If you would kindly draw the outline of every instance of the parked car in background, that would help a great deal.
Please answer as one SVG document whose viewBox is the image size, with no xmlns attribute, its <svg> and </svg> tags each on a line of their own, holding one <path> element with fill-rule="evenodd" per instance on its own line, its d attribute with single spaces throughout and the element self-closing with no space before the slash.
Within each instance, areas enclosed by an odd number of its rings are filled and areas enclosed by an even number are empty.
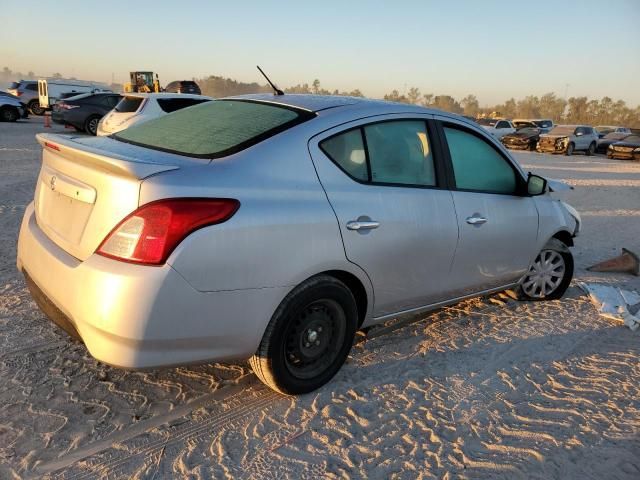
<svg viewBox="0 0 640 480">
<path fill-rule="evenodd" d="M 489 133 L 495 137 L 499 139 L 508 134 L 514 133 L 516 130 L 514 125 L 510 121 L 502 119 L 485 118 L 481 118 L 476 121 L 480 125 Z"/>
<path fill-rule="evenodd" d="M 536 149 L 538 152 L 547 153 L 558 153 L 570 156 L 576 151 L 582 151 L 589 156 L 595 153 L 597 146 L 598 136 L 593 127 L 585 125 L 557 125 L 548 134 L 541 134 Z"/>
<path fill-rule="evenodd" d="M 99 82 L 83 81 L 79 80 L 56 78 L 47 78 L 38 80 L 39 105 L 46 110 L 50 110 L 56 102 L 61 99 L 61 94 L 66 93 L 74 93 L 78 94 L 85 93 L 113 93 L 107 85 Z"/>
<path fill-rule="evenodd" d="M 14 95 L 8 94 L 6 95 L 0 95 L 0 121 L 14 122 L 21 118 L 26 118 L 28 115 L 28 109 L 25 104 L 20 101 Z"/>
<path fill-rule="evenodd" d="M 77 131 L 84 131 L 91 135 L 96 135 L 99 121 L 103 116 L 117 105 L 121 98 L 120 94 L 108 93 L 87 93 L 74 96 L 57 102 L 52 112 L 52 120 L 57 123 L 74 127 Z"/>
<path fill-rule="evenodd" d="M 632 133 L 631 129 L 626 127 L 616 126 L 606 126 L 603 125 L 599 126 L 594 127 L 598 133 L 599 137 L 601 138 L 610 133 L 625 133 L 629 134 Z"/>
<path fill-rule="evenodd" d="M 622 140 L 633 134 L 629 133 L 611 132 L 598 139 L 597 143 L 596 152 L 606 154 L 609 146 L 614 143 Z"/>
<path fill-rule="evenodd" d="M 534 124 L 540 129 L 540 133 L 548 133 L 554 126 L 553 120 L 547 119 L 514 119 L 513 122 L 515 124 L 523 122 L 529 122 Z"/>
<path fill-rule="evenodd" d="M 18 97 L 20 101 L 26 105 L 31 113 L 39 116 L 44 114 L 45 109 L 40 106 L 38 92 L 38 82 L 34 80 L 20 80 L 20 81 L 12 83 L 8 90 L 8 92 Z"/>
<path fill-rule="evenodd" d="M 18 243 L 17 262 L 37 303 L 57 324 L 85 343 L 90 353 L 102 362 L 126 368 L 149 368 L 198 362 L 249 358 L 256 375 L 272 389 L 289 394 L 308 393 L 329 381 L 345 362 L 358 328 L 433 309 L 474 296 L 514 287 L 522 300 L 561 298 L 572 278 L 573 258 L 569 249 L 581 226 L 578 212 L 550 195 L 546 179 L 526 172 L 501 144 L 478 125 L 459 116 L 418 106 L 336 96 L 263 94 L 209 101 L 129 128 L 106 138 L 85 138 L 40 133 L 37 137 L 45 152 L 33 202 L 25 210 Z"/>
<path fill-rule="evenodd" d="M 632 134 L 625 137 L 623 140 L 610 144 L 607 150 L 607 157 L 612 159 L 633 160 L 636 152 L 640 147 L 640 135 L 636 135 Z"/>
<path fill-rule="evenodd" d="M 522 121 L 517 122 L 513 121 L 516 127 L 516 132 L 505 135 L 500 139 L 504 146 L 510 149 L 525 150 L 535 150 L 540 137 L 540 130 L 535 123 Z"/>
<path fill-rule="evenodd" d="M 213 99 L 205 96 L 185 94 L 157 93 L 127 93 L 115 107 L 99 122 L 97 135 L 106 136 L 130 127 L 184 108 L 196 105 Z"/>
<path fill-rule="evenodd" d="M 199 95 L 202 93 L 200 88 L 195 81 L 181 80 L 183 81 L 174 81 L 169 83 L 164 89 L 165 92 L 170 93 L 192 94 Z"/>
</svg>

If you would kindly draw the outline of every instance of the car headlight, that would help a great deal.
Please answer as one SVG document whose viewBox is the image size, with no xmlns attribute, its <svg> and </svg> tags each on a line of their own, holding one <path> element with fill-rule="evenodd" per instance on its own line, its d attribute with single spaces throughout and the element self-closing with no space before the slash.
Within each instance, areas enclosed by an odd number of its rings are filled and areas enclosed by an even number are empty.
<svg viewBox="0 0 640 480">
<path fill-rule="evenodd" d="M 640 147 L 636 148 L 633 151 L 634 154 L 640 154 Z"/>
</svg>

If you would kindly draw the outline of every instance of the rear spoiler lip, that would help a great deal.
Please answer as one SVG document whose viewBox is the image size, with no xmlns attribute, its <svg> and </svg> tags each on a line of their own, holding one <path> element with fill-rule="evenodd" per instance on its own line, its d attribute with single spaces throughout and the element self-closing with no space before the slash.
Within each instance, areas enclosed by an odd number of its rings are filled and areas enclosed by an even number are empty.
<svg viewBox="0 0 640 480">
<path fill-rule="evenodd" d="M 36 139 L 42 146 L 44 151 L 52 151 L 57 155 L 73 161 L 100 168 L 118 176 L 140 180 L 159 173 L 179 169 L 179 165 L 171 165 L 138 161 L 133 158 L 110 152 L 74 142 L 72 138 L 56 134 L 41 133 L 36 135 Z"/>
</svg>

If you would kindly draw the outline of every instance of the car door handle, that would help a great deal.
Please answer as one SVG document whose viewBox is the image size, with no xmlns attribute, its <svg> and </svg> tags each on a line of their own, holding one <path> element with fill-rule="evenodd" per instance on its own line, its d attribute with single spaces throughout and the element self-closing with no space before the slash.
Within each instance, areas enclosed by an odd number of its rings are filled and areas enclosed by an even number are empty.
<svg viewBox="0 0 640 480">
<path fill-rule="evenodd" d="M 376 229 L 380 226 L 380 223 L 375 221 L 349 221 L 346 225 L 346 229 L 356 231 Z"/>
<path fill-rule="evenodd" d="M 488 221 L 487 218 L 478 215 L 474 215 L 466 218 L 466 222 L 469 224 L 474 225 L 480 225 L 485 223 Z"/>
</svg>

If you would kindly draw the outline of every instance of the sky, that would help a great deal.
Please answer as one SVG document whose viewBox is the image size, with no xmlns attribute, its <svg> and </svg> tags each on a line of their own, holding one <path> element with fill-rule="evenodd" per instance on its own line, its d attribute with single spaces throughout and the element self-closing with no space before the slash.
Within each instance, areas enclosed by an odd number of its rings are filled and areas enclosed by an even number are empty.
<svg viewBox="0 0 640 480">
<path fill-rule="evenodd" d="M 31 0 L 25 4 L 14 0 L 0 0 L 0 67 L 47 76 L 60 71 L 65 77 L 123 83 L 131 70 L 151 70 L 158 73 L 163 86 L 174 80 L 217 75 L 234 78 L 240 81 L 264 83 L 254 65 L 259 64 L 281 88 L 319 79 L 324 89 L 359 90 L 369 97 L 380 97 L 396 88 L 401 94 L 414 86 L 423 93 L 448 94 L 460 99 L 474 93 L 484 107 L 509 99 L 552 92 L 559 96 L 609 97 L 626 101 L 630 106 L 640 105 L 640 0 L 546 0 L 514 1 L 485 0 L 409 1 L 319 0 L 313 1 L 235 1 L 155 0 L 150 2 L 74 0 L 59 1 Z"/>
</svg>

